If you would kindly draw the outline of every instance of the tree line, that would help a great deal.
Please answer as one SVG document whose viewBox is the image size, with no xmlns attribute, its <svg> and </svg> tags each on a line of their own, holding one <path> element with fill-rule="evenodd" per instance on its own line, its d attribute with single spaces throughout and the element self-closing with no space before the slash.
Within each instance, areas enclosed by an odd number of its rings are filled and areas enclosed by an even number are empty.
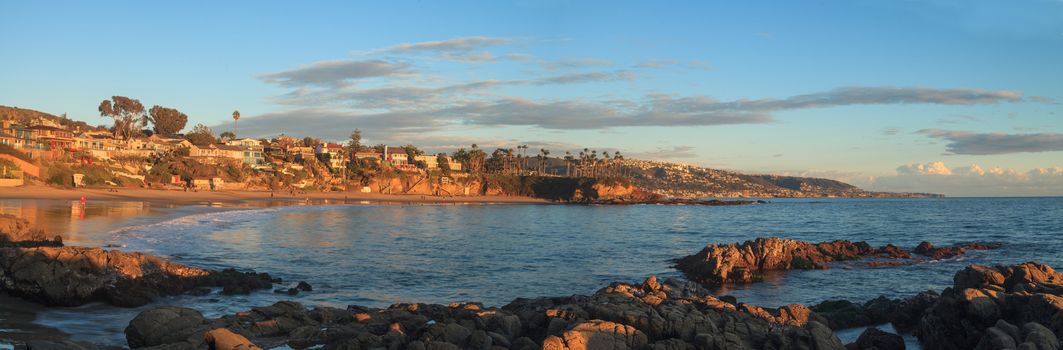
<svg viewBox="0 0 1063 350">
<path fill-rule="evenodd" d="M 179 133 L 186 127 L 188 116 L 177 109 L 156 105 L 147 110 L 139 100 L 123 96 L 113 96 L 109 99 L 104 100 L 99 104 L 98 111 L 102 117 L 113 119 L 113 125 L 110 129 L 115 139 L 124 140 L 144 135 L 149 132 L 160 135 L 175 135 Z M 197 124 L 187 133 L 182 136 L 194 145 L 204 145 L 217 142 L 217 138 L 209 127 L 202 124 Z M 234 120 L 234 132 L 224 132 L 219 135 L 222 139 L 234 139 L 236 122 L 240 117 L 239 111 L 234 111 L 232 116 Z M 151 129 L 147 129 L 150 124 Z"/>
</svg>

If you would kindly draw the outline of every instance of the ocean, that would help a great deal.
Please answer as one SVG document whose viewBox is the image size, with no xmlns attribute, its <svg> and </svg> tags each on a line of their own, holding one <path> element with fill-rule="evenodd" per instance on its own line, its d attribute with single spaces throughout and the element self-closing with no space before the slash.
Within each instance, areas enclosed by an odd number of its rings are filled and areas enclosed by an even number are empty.
<svg viewBox="0 0 1063 350">
<path fill-rule="evenodd" d="M 969 264 L 1009 264 L 1035 260 L 1059 267 L 1063 260 L 1063 198 L 946 198 L 938 199 L 773 199 L 767 204 L 717 207 L 640 205 L 607 206 L 501 204 L 440 205 L 435 204 L 379 205 L 372 204 L 253 207 L 160 207 L 143 204 L 90 203 L 93 208 L 76 209 L 77 204 L 49 201 L 0 201 L 0 208 L 9 213 L 33 206 L 38 219 L 67 236 L 67 244 L 110 247 L 165 256 L 179 263 L 208 268 L 232 267 L 269 273 L 288 282 L 307 281 L 315 291 L 292 296 L 263 291 L 247 296 L 184 296 L 165 299 L 154 305 L 172 304 L 195 308 L 213 317 L 292 298 L 307 305 L 345 306 L 351 304 L 380 307 L 400 302 L 447 303 L 457 301 L 476 301 L 499 307 L 518 297 L 590 294 L 614 281 L 640 282 L 648 276 L 683 278 L 672 266 L 676 258 L 695 253 L 707 244 L 739 242 L 758 237 L 776 236 L 815 242 L 843 239 L 867 242 L 876 246 L 889 243 L 910 249 L 925 239 L 939 246 L 971 241 L 1003 243 L 999 250 L 970 252 L 962 258 L 883 268 L 871 268 L 858 264 L 840 264 L 828 270 L 796 271 L 771 276 L 762 283 L 717 289 L 719 295 L 734 295 L 739 301 L 770 307 L 796 303 L 811 305 L 829 299 L 868 300 L 878 296 L 907 297 L 928 289 L 939 291 L 952 284 L 952 274 Z M 97 304 L 74 308 L 52 308 L 38 314 L 37 322 L 72 334 L 77 339 L 124 346 L 124 325 L 142 309 L 122 309 Z"/>
</svg>

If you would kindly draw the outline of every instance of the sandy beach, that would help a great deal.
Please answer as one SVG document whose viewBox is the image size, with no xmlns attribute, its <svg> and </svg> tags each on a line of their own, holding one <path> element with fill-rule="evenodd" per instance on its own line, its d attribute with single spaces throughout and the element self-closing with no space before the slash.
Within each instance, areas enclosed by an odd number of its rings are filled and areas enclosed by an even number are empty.
<svg viewBox="0 0 1063 350">
<path fill-rule="evenodd" d="M 79 200 L 83 197 L 89 201 L 105 200 L 122 201 L 139 201 L 169 204 L 234 203 L 257 201 L 307 201 L 323 204 L 366 201 L 375 202 L 410 203 L 500 203 L 549 204 L 553 202 L 544 199 L 521 196 L 473 196 L 443 197 L 420 195 L 383 194 L 352 192 L 309 192 L 292 194 L 287 191 L 206 191 L 190 192 L 170 190 L 130 188 L 120 188 L 115 191 L 107 188 L 88 188 L 68 189 L 37 185 L 29 185 L 18 187 L 0 189 L 0 199 L 39 199 L 62 200 Z"/>
</svg>

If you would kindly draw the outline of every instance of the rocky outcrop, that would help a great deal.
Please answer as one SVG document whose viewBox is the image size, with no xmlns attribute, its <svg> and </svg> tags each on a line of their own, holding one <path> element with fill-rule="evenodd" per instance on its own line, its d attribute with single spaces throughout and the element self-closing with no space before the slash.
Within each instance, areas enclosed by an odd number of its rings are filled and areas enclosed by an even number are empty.
<svg viewBox="0 0 1063 350">
<path fill-rule="evenodd" d="M 42 230 L 34 228 L 28 221 L 12 215 L 4 214 L 0 214 L 0 247 L 25 247 L 48 246 L 62 246 L 62 238 L 59 236 L 50 236 Z"/>
<path fill-rule="evenodd" d="M 717 299 L 697 284 L 670 279 L 661 283 L 653 277 L 638 285 L 615 283 L 589 296 L 518 299 L 501 308 L 486 308 L 476 303 L 457 303 L 449 305 L 417 304 L 397 304 L 385 309 L 350 306 L 345 310 L 323 307 L 310 310 L 295 302 L 283 302 L 216 319 L 205 319 L 193 310 L 167 307 L 143 312 L 132 321 L 126 331 L 130 347 L 163 346 L 167 348 L 204 348 L 208 332 L 226 329 L 265 349 L 285 344 L 293 348 L 321 346 L 327 349 L 618 349 L 844 349 L 820 316 L 797 304 L 773 310 Z"/>
<path fill-rule="evenodd" d="M 902 337 L 896 334 L 883 331 L 873 327 L 866 329 L 854 343 L 845 345 L 848 350 L 905 350 L 906 346 Z"/>
<path fill-rule="evenodd" d="M 927 349 L 1060 349 L 1059 339 L 1063 332 L 1063 275 L 1046 265 L 1033 262 L 1018 265 L 989 267 L 978 265 L 972 265 L 955 274 L 953 286 L 946 289 L 936 301 L 928 308 L 920 319 L 915 333 Z"/>
<path fill-rule="evenodd" d="M 814 243 L 772 237 L 770 238 L 759 238 L 739 244 L 710 244 L 696 254 L 678 259 L 676 268 L 685 273 L 688 278 L 705 284 L 718 285 L 729 283 L 748 283 L 759 281 L 765 272 L 772 271 L 827 269 L 832 262 L 870 258 L 888 259 L 868 262 L 868 266 L 892 266 L 913 262 L 909 252 L 892 245 L 874 248 L 865 242 L 853 242 L 845 240 L 838 240 L 830 242 Z M 994 245 L 969 243 L 950 247 L 962 254 L 965 250 L 978 248 L 993 249 Z"/>
<path fill-rule="evenodd" d="M 93 301 L 103 301 L 117 306 L 132 307 L 146 304 L 161 296 L 177 294 L 210 287 L 221 287 L 223 293 L 231 294 L 247 293 L 255 289 L 268 288 L 273 284 L 269 274 L 244 273 L 233 270 L 214 271 L 194 268 L 168 262 L 149 255 L 106 250 L 98 248 L 68 247 L 39 247 L 35 248 L 0 248 L 0 291 L 16 296 L 50 305 L 74 306 Z"/>
</svg>

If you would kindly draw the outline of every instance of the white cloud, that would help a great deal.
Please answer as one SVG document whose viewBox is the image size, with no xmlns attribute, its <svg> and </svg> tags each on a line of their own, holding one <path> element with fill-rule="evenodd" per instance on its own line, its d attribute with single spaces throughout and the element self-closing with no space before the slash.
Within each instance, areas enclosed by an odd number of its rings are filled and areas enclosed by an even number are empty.
<svg viewBox="0 0 1063 350">
<path fill-rule="evenodd" d="M 867 188 L 879 191 L 917 192 L 941 193 L 952 196 L 1006 196 L 1010 195 L 1031 196 L 1054 196 L 1063 195 L 1063 166 L 1037 168 L 1025 171 L 999 167 L 984 168 L 976 164 L 961 167 L 949 168 L 941 161 L 903 165 L 897 168 L 897 175 L 891 176 L 875 177 Z"/>
</svg>

